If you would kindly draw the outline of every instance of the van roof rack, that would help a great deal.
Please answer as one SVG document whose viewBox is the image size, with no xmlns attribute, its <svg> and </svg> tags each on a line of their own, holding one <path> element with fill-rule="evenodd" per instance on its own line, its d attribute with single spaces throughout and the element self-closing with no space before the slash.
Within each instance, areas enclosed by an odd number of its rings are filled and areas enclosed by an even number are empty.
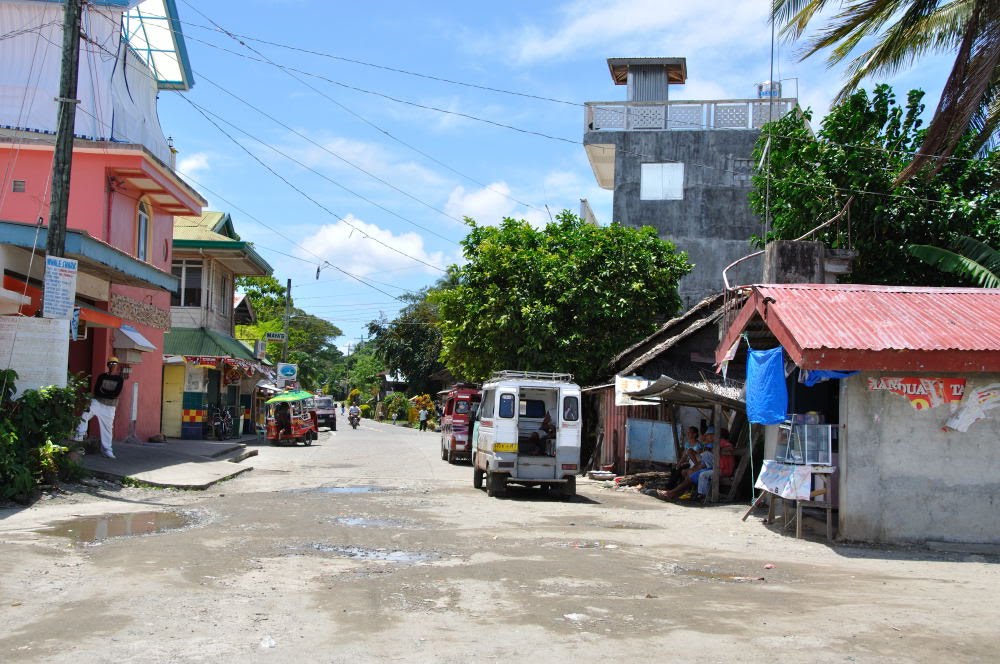
<svg viewBox="0 0 1000 664">
<path fill-rule="evenodd" d="M 571 373 L 558 373 L 509 370 L 500 370 L 493 373 L 490 380 L 521 379 L 555 381 L 564 382 L 572 382 L 575 376 Z"/>
</svg>

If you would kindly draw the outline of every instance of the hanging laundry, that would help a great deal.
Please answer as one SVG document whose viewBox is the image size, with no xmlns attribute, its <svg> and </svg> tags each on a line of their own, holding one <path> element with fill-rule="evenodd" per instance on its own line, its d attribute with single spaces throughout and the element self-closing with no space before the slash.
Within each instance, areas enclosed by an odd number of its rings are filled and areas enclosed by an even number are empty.
<svg viewBox="0 0 1000 664">
<path fill-rule="evenodd" d="M 748 354 L 746 392 L 747 417 L 750 422 L 760 424 L 777 424 L 783 422 L 787 417 L 788 398 L 783 365 L 783 347 L 767 350 L 750 350 Z"/>
</svg>

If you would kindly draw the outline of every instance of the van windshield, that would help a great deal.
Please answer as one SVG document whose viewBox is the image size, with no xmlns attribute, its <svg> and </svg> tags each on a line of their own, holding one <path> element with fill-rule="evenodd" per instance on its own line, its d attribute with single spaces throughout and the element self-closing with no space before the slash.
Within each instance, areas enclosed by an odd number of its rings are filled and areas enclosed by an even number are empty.
<svg viewBox="0 0 1000 664">
<path fill-rule="evenodd" d="M 319 397 L 315 399 L 316 408 L 323 409 L 333 409 L 333 402 L 332 398 Z"/>
</svg>

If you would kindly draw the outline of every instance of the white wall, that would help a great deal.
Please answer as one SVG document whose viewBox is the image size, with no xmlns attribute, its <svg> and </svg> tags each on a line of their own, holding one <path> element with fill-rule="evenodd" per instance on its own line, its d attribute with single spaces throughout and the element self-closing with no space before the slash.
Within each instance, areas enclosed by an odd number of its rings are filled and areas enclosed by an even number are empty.
<svg viewBox="0 0 1000 664">
<path fill-rule="evenodd" d="M 895 375 L 922 376 L 918 374 L 862 373 L 842 381 L 840 406 L 841 412 L 840 457 L 841 462 L 839 534 L 843 539 L 878 542 L 954 541 L 1000 544 L 1000 407 L 986 412 L 988 417 L 973 424 L 966 433 L 941 430 L 953 411 L 948 404 L 917 412 L 905 397 L 886 391 L 869 391 L 867 378 Z M 1000 381 L 1000 374 L 936 374 L 932 377 L 967 377 L 966 395 L 974 388 Z"/>
</svg>

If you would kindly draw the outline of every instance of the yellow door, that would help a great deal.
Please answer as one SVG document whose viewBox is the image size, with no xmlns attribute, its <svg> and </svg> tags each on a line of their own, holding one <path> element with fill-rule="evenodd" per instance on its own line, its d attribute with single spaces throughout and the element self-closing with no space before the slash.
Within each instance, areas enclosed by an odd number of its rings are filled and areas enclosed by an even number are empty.
<svg viewBox="0 0 1000 664">
<path fill-rule="evenodd" d="M 163 433 L 168 437 L 181 437 L 181 429 L 183 410 L 183 393 L 185 381 L 185 364 L 163 366 L 162 411 L 161 425 Z"/>
</svg>

